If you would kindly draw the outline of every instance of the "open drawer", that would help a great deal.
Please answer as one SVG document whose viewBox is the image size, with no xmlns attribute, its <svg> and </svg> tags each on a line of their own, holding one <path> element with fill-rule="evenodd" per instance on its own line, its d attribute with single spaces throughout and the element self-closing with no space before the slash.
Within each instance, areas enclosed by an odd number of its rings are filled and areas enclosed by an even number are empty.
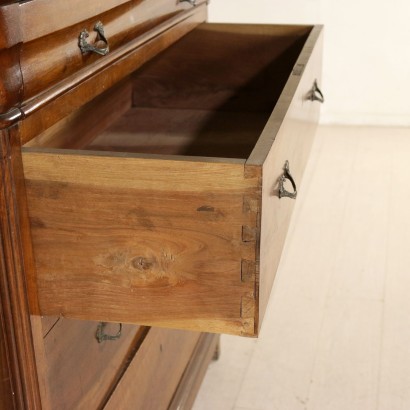
<svg viewBox="0 0 410 410">
<path fill-rule="evenodd" d="M 321 62 L 321 27 L 303 26 L 231 25 L 203 24 L 133 74 L 130 78 L 56 124 L 23 147 L 23 160 L 37 274 L 37 290 L 41 313 L 90 320 L 119 322 L 253 336 L 258 334 L 278 265 L 296 195 L 294 184 L 300 184 L 319 113 Z"/>
</svg>

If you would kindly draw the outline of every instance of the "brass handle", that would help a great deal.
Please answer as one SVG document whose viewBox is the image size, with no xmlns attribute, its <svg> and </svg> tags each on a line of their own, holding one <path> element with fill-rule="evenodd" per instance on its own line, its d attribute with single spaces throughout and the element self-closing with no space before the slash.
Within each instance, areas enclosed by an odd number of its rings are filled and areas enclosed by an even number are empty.
<svg viewBox="0 0 410 410">
<path fill-rule="evenodd" d="M 100 21 L 95 24 L 94 29 L 98 34 L 97 39 L 103 41 L 106 45 L 106 47 L 100 48 L 97 47 L 88 43 L 86 39 L 90 36 L 86 29 L 82 30 L 79 36 L 79 46 L 82 53 L 85 54 L 91 52 L 93 52 L 103 56 L 108 54 L 109 48 L 108 42 L 104 34 L 104 29 L 103 25 Z"/>
<path fill-rule="evenodd" d="M 99 343 L 101 343 L 107 340 L 117 340 L 121 337 L 122 329 L 122 323 L 119 323 L 119 329 L 116 335 L 109 335 L 104 332 L 105 327 L 107 326 L 107 322 L 100 322 L 97 327 L 96 335 L 95 335 L 98 342 Z"/>
<path fill-rule="evenodd" d="M 179 0 L 180 3 L 187 2 L 192 6 L 194 6 L 192 7 L 196 6 L 196 0 Z"/>
<path fill-rule="evenodd" d="M 316 78 L 310 92 L 310 97 L 309 95 L 311 101 L 317 101 L 321 103 L 324 103 L 324 98 L 323 94 L 318 86 Z"/>
<path fill-rule="evenodd" d="M 289 168 L 289 162 L 287 159 L 284 166 L 284 172 L 280 178 L 279 181 L 279 198 L 288 197 L 294 199 L 296 199 L 297 195 L 297 191 L 296 184 L 293 178 L 290 173 Z M 284 184 L 287 179 L 291 182 L 294 192 L 290 192 L 288 191 L 284 188 Z"/>
</svg>

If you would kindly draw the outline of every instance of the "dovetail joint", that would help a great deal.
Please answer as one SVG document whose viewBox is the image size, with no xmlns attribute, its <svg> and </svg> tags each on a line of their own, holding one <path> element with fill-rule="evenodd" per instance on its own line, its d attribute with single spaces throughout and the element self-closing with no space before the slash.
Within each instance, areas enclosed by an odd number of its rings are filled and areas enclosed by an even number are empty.
<svg viewBox="0 0 410 410">
<path fill-rule="evenodd" d="M 246 296 L 243 296 L 241 300 L 241 309 L 240 314 L 242 319 L 249 319 L 249 318 L 253 319 L 255 316 L 255 304 L 256 302 L 254 298 Z"/>
<path fill-rule="evenodd" d="M 243 213 L 259 213 L 260 203 L 259 199 L 255 197 L 245 196 L 243 198 Z"/>
<path fill-rule="evenodd" d="M 254 228 L 249 226 L 243 226 L 242 229 L 242 241 L 245 242 L 254 242 L 257 240 L 258 236 L 258 228 Z"/>
<path fill-rule="evenodd" d="M 244 282 L 249 282 L 254 281 L 256 280 L 257 266 L 255 261 L 246 260 L 242 259 L 241 264 L 241 281 Z"/>
</svg>

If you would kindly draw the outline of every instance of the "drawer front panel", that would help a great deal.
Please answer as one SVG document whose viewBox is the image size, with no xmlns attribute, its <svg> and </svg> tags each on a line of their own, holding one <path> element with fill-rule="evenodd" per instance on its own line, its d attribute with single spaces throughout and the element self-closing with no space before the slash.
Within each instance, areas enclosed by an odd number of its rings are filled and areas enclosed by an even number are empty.
<svg viewBox="0 0 410 410">
<path fill-rule="evenodd" d="M 297 189 L 300 186 L 312 143 L 319 116 L 320 103 L 309 99 L 315 79 L 320 83 L 321 74 L 322 39 L 320 36 L 306 65 L 297 63 L 294 68 L 288 83 L 299 82 L 296 91 L 293 95 L 287 95 L 286 87 L 275 110 L 279 112 L 283 109 L 287 110 L 286 115 L 280 126 L 271 149 L 263 164 L 262 175 L 262 200 L 261 223 L 260 258 L 259 318 L 261 324 L 267 304 L 285 241 L 294 205 L 299 198 L 279 197 L 279 188 L 280 178 L 284 173 L 284 167 L 287 160 L 289 164 L 289 172 L 295 181 Z M 264 131 L 268 134 L 276 125 L 274 112 Z M 288 178 L 283 185 L 288 192 L 293 192 L 293 188 Z M 288 98 L 292 98 L 291 105 L 280 104 Z"/>
<path fill-rule="evenodd" d="M 79 35 L 84 30 L 88 30 L 89 36 L 86 41 L 100 49 L 106 48 L 106 44 L 102 41 L 97 41 L 97 33 L 94 28 L 99 20 L 103 25 L 104 33 L 109 45 L 109 53 L 113 53 L 122 46 L 168 19 L 177 13 L 186 9 L 186 4 L 179 4 L 172 0 L 150 0 L 138 1 L 130 1 L 101 14 L 96 14 L 87 20 L 79 21 L 63 30 L 46 35 L 23 45 L 21 52 L 21 68 L 24 85 L 24 100 L 28 99 L 78 71 L 98 61 L 103 60 L 105 56 L 90 52 L 83 55 L 79 47 Z"/>
<path fill-rule="evenodd" d="M 7 1 L 8 4 L 0 6 L 0 19 L 2 22 L 0 29 L 0 48 L 9 48 L 14 45 L 20 43 L 25 43 L 61 30 L 63 30 L 72 25 L 108 11 L 120 5 L 131 2 L 133 0 L 100 0 L 89 2 L 85 2 L 82 0 L 72 0 L 68 2 L 65 0 L 54 0 L 51 2 L 47 0 L 32 0 L 23 2 L 19 1 L 11 2 Z"/>
<path fill-rule="evenodd" d="M 130 358 L 141 342 L 147 329 L 132 325 L 123 325 L 120 338 L 116 340 L 107 340 L 99 343 L 96 338 L 99 322 L 93 322 L 69 320 L 61 318 L 47 335 L 44 340 L 45 359 L 47 363 L 46 386 L 49 402 L 49 409 L 89 409 L 99 408 L 122 375 L 123 370 Z M 119 324 L 109 324 L 102 331 L 108 335 L 118 334 Z"/>
<path fill-rule="evenodd" d="M 174 393 L 190 360 L 201 334 L 192 332 L 151 328 L 147 336 L 105 407 L 104 410 L 115 410 L 119 409 L 126 410 L 140 409 L 153 410 L 168 408 Z"/>
</svg>

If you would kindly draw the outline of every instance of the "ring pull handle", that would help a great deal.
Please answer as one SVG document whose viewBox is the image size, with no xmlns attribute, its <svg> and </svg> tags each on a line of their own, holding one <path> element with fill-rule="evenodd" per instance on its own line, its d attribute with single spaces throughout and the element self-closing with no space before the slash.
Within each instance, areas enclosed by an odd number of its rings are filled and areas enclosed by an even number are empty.
<svg viewBox="0 0 410 410">
<path fill-rule="evenodd" d="M 107 340 L 114 341 L 112 340 L 117 340 L 121 337 L 122 331 L 122 323 L 119 323 L 119 329 L 117 333 L 113 335 L 109 335 L 105 333 L 105 329 L 107 325 L 107 322 L 100 322 L 97 327 L 96 335 L 95 336 L 99 344 Z"/>
<path fill-rule="evenodd" d="M 196 0 L 179 0 L 180 3 L 187 2 L 192 6 L 195 7 L 196 5 Z"/>
<path fill-rule="evenodd" d="M 101 41 L 105 43 L 106 47 L 99 48 L 94 45 L 92 45 L 87 42 L 87 38 L 89 37 L 89 33 L 86 29 L 82 30 L 79 36 L 79 46 L 82 54 L 85 54 L 91 52 L 98 54 L 103 56 L 108 54 L 109 50 L 108 40 L 106 38 L 104 34 L 104 29 L 103 25 L 100 21 L 95 24 L 94 29 L 97 33 L 97 42 Z"/>
<path fill-rule="evenodd" d="M 324 98 L 323 94 L 318 86 L 316 78 L 310 92 L 310 97 L 309 95 L 311 101 L 317 101 L 321 103 L 324 103 Z"/>
<path fill-rule="evenodd" d="M 288 197 L 294 199 L 296 199 L 297 195 L 297 191 L 296 184 L 293 178 L 290 173 L 289 168 L 289 162 L 287 159 L 284 166 L 284 172 L 282 175 L 279 180 L 279 198 Z M 284 188 L 284 184 L 287 179 L 291 182 L 294 192 L 290 192 L 288 191 Z"/>
</svg>

